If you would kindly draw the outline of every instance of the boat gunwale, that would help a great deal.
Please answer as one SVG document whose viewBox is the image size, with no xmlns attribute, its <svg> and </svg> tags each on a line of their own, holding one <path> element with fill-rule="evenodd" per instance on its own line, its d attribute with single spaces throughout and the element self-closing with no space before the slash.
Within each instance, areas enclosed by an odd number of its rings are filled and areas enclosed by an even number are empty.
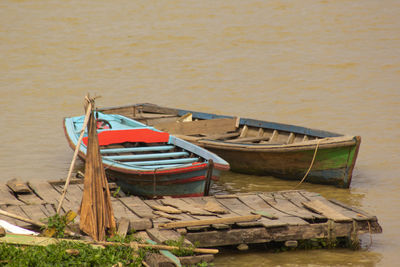
<svg viewBox="0 0 400 267">
<path fill-rule="evenodd" d="M 316 129 L 295 125 L 281 123 L 262 120 L 248 118 L 242 117 L 244 118 L 238 117 L 240 118 L 239 125 L 247 125 L 252 127 L 256 127 L 266 129 L 282 131 L 287 132 L 292 132 L 296 134 L 302 134 L 306 135 L 320 138 L 333 137 L 340 137 L 345 135 L 333 132 Z M 177 116 L 182 116 L 188 113 L 192 114 L 193 118 L 201 119 L 230 118 L 239 118 L 235 116 L 223 115 L 194 111 L 193 110 L 179 109 L 165 107 L 150 103 L 137 103 L 139 104 L 130 105 L 101 108 L 98 109 L 98 111 L 108 111 L 120 109 L 125 108 L 143 107 L 158 108 L 168 110 L 173 114 Z M 154 111 L 154 113 L 161 114 L 171 114 L 167 113 L 158 112 Z"/>
</svg>

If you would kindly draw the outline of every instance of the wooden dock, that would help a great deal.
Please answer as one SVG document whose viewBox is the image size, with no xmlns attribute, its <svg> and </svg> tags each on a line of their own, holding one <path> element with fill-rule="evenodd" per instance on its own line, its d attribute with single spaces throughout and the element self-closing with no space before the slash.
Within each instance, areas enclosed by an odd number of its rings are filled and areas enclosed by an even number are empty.
<svg viewBox="0 0 400 267">
<path fill-rule="evenodd" d="M 250 193 L 187 198 L 169 198 L 145 200 L 135 196 L 126 196 L 118 190 L 115 184 L 110 184 L 112 195 L 113 210 L 120 229 L 134 229 L 139 236 L 151 239 L 160 244 L 168 240 L 178 240 L 183 234 L 185 243 L 196 243 L 200 247 L 216 247 L 232 245 L 264 243 L 275 241 L 281 242 L 312 239 L 317 238 L 348 237 L 353 234 L 372 233 L 380 233 L 382 230 L 376 217 L 356 208 L 347 206 L 334 200 L 328 200 L 316 193 L 300 190 L 296 190 L 262 193 Z M 65 181 L 21 182 L 11 181 L 6 184 L 0 184 L 0 209 L 27 218 L 37 221 L 55 214 L 63 187 Z M 74 211 L 78 213 L 83 191 L 83 180 L 77 179 L 70 183 L 62 208 L 62 212 Z M 21 221 L 0 215 L 0 219 L 4 220 L 21 227 L 29 227 L 26 222 Z M 79 223 L 79 215 L 74 222 Z"/>
</svg>

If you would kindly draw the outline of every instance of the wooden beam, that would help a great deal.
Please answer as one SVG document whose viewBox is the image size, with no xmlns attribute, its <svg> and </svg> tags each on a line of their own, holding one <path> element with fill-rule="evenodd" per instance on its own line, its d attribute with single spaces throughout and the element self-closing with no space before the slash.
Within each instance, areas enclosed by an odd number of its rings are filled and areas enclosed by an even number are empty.
<svg viewBox="0 0 400 267">
<path fill-rule="evenodd" d="M 167 132 L 171 134 L 187 135 L 206 134 L 204 135 L 217 134 L 222 134 L 226 133 L 230 131 L 236 131 L 235 124 L 235 118 L 217 118 L 219 119 L 202 120 L 186 122 L 160 123 L 153 126 L 159 130 Z"/>
<path fill-rule="evenodd" d="M 212 219 L 200 220 L 189 221 L 173 222 L 159 225 L 159 228 L 169 229 L 176 228 L 192 226 L 210 225 L 215 224 L 232 224 L 240 222 L 246 222 L 253 221 L 257 220 L 261 218 L 261 215 L 248 215 L 246 216 L 241 216 L 225 218 Z"/>
</svg>

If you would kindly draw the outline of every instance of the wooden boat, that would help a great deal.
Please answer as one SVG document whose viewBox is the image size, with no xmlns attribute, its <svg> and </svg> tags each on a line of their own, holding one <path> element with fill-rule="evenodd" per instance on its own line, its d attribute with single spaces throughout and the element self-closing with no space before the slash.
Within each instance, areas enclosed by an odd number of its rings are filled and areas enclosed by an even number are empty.
<svg viewBox="0 0 400 267">
<path fill-rule="evenodd" d="M 103 113 L 114 114 L 120 114 L 130 117 L 161 130 L 177 136 L 212 151 L 229 162 L 232 171 L 249 174 L 266 175 L 309 182 L 334 185 L 345 188 L 349 187 L 361 140 L 361 136 L 347 136 L 331 132 L 272 122 L 186 110 L 162 107 L 154 104 L 137 104 L 128 106 L 104 108 L 100 109 Z"/>
<path fill-rule="evenodd" d="M 121 115 L 111 115 L 95 112 L 97 117 L 98 137 L 102 159 L 108 178 L 115 181 L 125 192 L 136 195 L 150 197 L 170 196 L 177 197 L 201 196 L 206 192 L 207 194 L 213 180 L 217 180 L 221 170 L 229 170 L 229 164 L 217 155 L 191 143 Z M 77 144 L 84 120 L 84 116 L 64 118 L 64 130 L 70 145 L 74 150 Z M 79 155 L 84 161 L 86 153 L 87 137 L 86 133 L 80 148 Z"/>
</svg>

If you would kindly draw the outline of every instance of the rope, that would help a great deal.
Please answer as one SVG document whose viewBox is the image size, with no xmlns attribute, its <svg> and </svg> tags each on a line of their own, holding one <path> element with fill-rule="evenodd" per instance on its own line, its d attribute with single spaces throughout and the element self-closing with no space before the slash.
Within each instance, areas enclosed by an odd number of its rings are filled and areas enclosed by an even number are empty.
<svg viewBox="0 0 400 267">
<path fill-rule="evenodd" d="M 323 139 L 318 139 L 316 147 L 314 153 L 311 163 L 309 167 L 309 168 L 304 176 L 301 180 L 294 188 L 295 189 L 299 186 L 304 182 L 313 166 L 316 156 L 319 146 L 320 142 Z"/>
</svg>

